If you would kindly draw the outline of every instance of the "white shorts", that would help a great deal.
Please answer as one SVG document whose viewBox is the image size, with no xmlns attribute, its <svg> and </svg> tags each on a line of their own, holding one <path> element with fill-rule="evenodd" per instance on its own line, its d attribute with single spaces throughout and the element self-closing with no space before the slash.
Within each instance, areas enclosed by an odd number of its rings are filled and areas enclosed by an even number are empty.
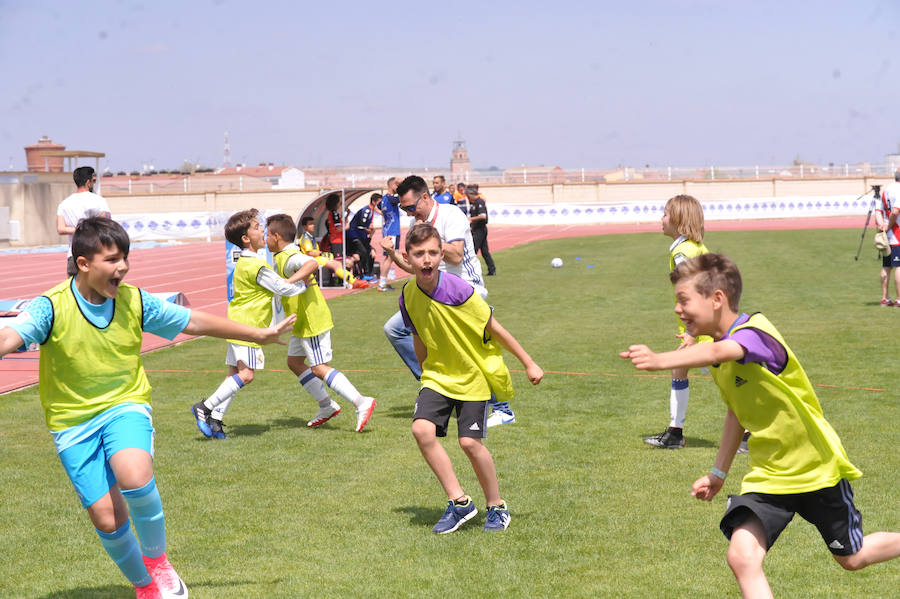
<svg viewBox="0 0 900 599">
<path fill-rule="evenodd" d="M 244 345 L 229 343 L 226 355 L 226 365 L 237 367 L 239 361 L 244 363 L 249 368 L 255 370 L 260 370 L 264 369 L 265 357 L 262 349 Z"/>
<path fill-rule="evenodd" d="M 330 362 L 333 356 L 330 338 L 330 330 L 316 336 L 310 337 L 300 337 L 292 336 L 289 341 L 288 352 L 288 357 L 306 356 L 309 367 Z"/>
</svg>

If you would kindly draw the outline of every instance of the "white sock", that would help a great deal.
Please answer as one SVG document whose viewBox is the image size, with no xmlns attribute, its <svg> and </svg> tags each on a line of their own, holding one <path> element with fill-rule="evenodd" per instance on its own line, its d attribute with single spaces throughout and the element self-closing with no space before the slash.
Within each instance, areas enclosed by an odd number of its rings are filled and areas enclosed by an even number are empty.
<svg viewBox="0 0 900 599">
<path fill-rule="evenodd" d="M 217 420 L 222 421 L 234 397 L 234 395 L 221 403 L 212 410 L 211 417 Z"/>
<path fill-rule="evenodd" d="M 240 388 L 245 386 L 239 376 L 235 374 L 226 378 L 209 398 L 203 402 L 208 409 L 213 410 L 222 403 L 233 398 Z"/>
<path fill-rule="evenodd" d="M 326 383 L 336 392 L 348 401 L 354 404 L 354 406 L 359 407 L 362 398 L 357 390 L 344 374 L 336 369 L 332 369 L 328 373 L 325 378 Z"/>
<path fill-rule="evenodd" d="M 330 403 L 330 398 L 326 389 L 321 380 L 312 373 L 311 369 L 308 368 L 298 376 L 298 380 L 303 387 L 318 403 L 322 407 L 327 407 Z"/>
<path fill-rule="evenodd" d="M 672 385 L 670 395 L 670 427 L 683 428 L 689 399 L 689 385 L 687 379 L 672 379 Z"/>
<path fill-rule="evenodd" d="M 381 276 L 379 279 L 379 286 L 383 287 L 386 286 L 387 282 L 387 280 L 385 276 Z"/>
</svg>

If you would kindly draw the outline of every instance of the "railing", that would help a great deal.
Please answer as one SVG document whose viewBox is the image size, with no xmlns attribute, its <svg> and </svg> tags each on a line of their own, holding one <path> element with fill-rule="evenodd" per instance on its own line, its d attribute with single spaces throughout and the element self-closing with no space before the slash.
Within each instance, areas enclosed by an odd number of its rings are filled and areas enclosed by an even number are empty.
<svg viewBox="0 0 900 599">
<path fill-rule="evenodd" d="M 504 170 L 475 170 L 454 178 L 447 171 L 436 168 L 367 170 L 356 174 L 349 169 L 305 170 L 306 189 L 353 188 L 363 187 L 384 188 L 389 177 L 417 173 L 430 182 L 432 175 L 443 174 L 451 186 L 457 183 L 501 184 L 539 184 L 604 182 L 608 183 L 701 180 L 796 180 L 875 177 L 891 178 L 898 165 L 888 164 L 844 164 L 835 165 L 764 165 L 684 167 L 623 167 L 616 169 L 567 169 L 540 167 L 524 167 Z M 102 195 L 119 195 L 167 193 L 263 191 L 275 188 L 271 179 L 262 179 L 246 175 L 174 175 L 167 177 L 101 177 Z"/>
</svg>

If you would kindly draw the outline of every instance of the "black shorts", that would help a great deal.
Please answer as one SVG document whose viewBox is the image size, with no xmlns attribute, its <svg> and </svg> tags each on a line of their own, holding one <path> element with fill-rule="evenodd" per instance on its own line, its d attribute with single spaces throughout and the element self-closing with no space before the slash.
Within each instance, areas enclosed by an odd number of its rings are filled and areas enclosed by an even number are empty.
<svg viewBox="0 0 900 599">
<path fill-rule="evenodd" d="M 457 413 L 458 437 L 486 438 L 488 407 L 488 401 L 463 401 L 449 398 L 429 388 L 422 388 L 418 396 L 414 410 L 413 419 L 423 419 L 436 424 L 436 436 L 441 437 L 447 436 L 448 424 L 453 411 Z"/>
<path fill-rule="evenodd" d="M 729 496 L 725 514 L 720 522 L 720 529 L 729 540 L 734 530 L 744 523 L 751 514 L 757 516 L 765 529 L 768 551 L 796 513 L 816 526 L 830 551 L 835 555 L 845 556 L 857 553 L 862 547 L 863 534 L 860 513 L 853 504 L 853 489 L 847 479 L 842 479 L 837 485 L 807 493 L 780 495 L 753 493 Z"/>
<path fill-rule="evenodd" d="M 891 250 L 890 255 L 882 257 L 882 266 L 885 268 L 889 268 L 900 267 L 900 245 L 896 246 L 890 246 Z"/>
</svg>

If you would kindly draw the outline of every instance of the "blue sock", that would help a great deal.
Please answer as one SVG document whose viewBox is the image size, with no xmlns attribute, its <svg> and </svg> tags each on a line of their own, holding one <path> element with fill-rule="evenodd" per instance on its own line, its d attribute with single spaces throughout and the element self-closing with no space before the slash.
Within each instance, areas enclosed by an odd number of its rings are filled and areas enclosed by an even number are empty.
<svg viewBox="0 0 900 599">
<path fill-rule="evenodd" d="M 130 527 L 130 522 L 126 521 L 124 525 L 112 533 L 108 533 L 95 529 L 106 552 L 132 584 L 136 586 L 145 586 L 150 583 L 152 579 L 146 568 L 142 559 L 142 555 L 136 538 Z"/>
<path fill-rule="evenodd" d="M 151 478 L 149 482 L 141 488 L 121 491 L 128 505 L 142 553 L 149 558 L 156 558 L 163 554 L 166 549 L 165 521 L 160 496 L 155 483 L 155 478 Z"/>
</svg>

